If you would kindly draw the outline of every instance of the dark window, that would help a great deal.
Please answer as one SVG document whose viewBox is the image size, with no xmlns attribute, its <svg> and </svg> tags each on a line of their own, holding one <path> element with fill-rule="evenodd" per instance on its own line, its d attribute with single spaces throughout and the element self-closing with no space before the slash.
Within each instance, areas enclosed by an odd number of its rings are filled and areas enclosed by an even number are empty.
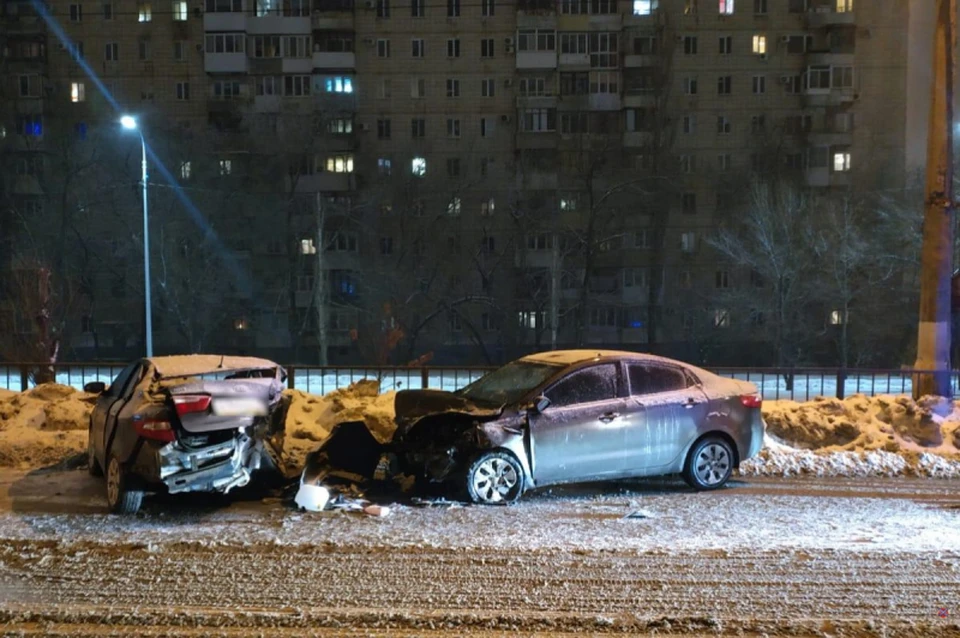
<svg viewBox="0 0 960 638">
<path fill-rule="evenodd" d="M 688 384 L 686 376 L 681 370 L 646 364 L 628 364 L 628 374 L 630 382 L 631 395 L 637 396 L 678 390 L 686 388 Z"/>
<path fill-rule="evenodd" d="M 562 407 L 585 403 L 615 399 L 617 395 L 617 366 L 611 363 L 592 366 L 572 373 L 553 386 L 546 394 L 553 406 Z"/>
</svg>

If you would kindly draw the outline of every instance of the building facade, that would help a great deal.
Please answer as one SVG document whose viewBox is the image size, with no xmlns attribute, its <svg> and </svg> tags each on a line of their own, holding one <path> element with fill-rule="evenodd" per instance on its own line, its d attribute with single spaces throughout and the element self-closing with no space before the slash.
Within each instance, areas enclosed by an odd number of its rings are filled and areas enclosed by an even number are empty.
<svg viewBox="0 0 960 638">
<path fill-rule="evenodd" d="M 137 140 L 122 137 L 114 124 L 120 112 L 137 114 L 148 143 L 166 170 L 151 172 L 151 196 L 159 199 L 150 253 L 164 266 L 156 281 L 158 348 L 258 351 L 286 359 L 386 361 L 395 332 L 402 329 L 407 349 L 392 361 L 434 351 L 441 361 L 499 359 L 521 351 L 576 343 L 646 347 L 680 355 L 700 330 L 723 330 L 739 317 L 709 303 L 711 290 L 743 284 L 705 242 L 722 217 L 734 215 L 751 173 L 779 170 L 817 189 L 896 189 L 905 185 L 919 106 L 907 104 L 908 65 L 925 62 L 911 47 L 927 32 L 921 2 L 830 0 L 303 0 L 54 1 L 37 15 L 38 4 L 3 1 L 4 196 L 8 207 L 4 237 L 17 237 L 18 220 L 43 210 L 61 220 L 69 186 L 44 184 L 58 158 L 49 148 L 97 129 L 97 143 L 114 149 L 128 192 L 80 205 L 96 220 L 106 198 L 130 230 L 106 223 L 89 249 L 108 254 L 74 290 L 63 337 L 76 356 L 125 356 L 139 347 L 142 295 L 137 248 Z M 30 268 L 8 257 L 4 268 Z M 199 247 L 216 258 L 192 257 Z M 20 254 L 20 239 L 4 253 Z"/>
</svg>

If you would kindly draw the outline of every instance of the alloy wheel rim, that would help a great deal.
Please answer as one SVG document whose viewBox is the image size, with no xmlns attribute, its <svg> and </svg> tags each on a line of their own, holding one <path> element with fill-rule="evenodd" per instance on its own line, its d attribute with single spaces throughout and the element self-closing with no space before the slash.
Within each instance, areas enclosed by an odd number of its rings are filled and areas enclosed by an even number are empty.
<svg viewBox="0 0 960 638">
<path fill-rule="evenodd" d="M 502 459 L 490 458 L 479 464 L 473 475 L 473 486 L 475 493 L 488 503 L 503 503 L 519 482 L 518 474 L 512 465 Z"/>
<path fill-rule="evenodd" d="M 731 468 L 730 455 L 723 445 L 712 443 L 702 448 L 697 457 L 695 470 L 698 479 L 705 485 L 715 485 L 721 483 L 729 475 Z"/>
</svg>

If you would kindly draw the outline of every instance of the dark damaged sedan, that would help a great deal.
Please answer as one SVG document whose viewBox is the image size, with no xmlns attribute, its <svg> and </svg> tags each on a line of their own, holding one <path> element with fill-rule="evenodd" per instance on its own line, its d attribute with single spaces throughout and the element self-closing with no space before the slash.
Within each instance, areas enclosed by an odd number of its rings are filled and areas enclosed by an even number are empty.
<svg viewBox="0 0 960 638">
<path fill-rule="evenodd" d="M 397 392 L 395 403 L 397 429 L 389 445 L 379 445 L 361 423 L 341 424 L 320 451 L 321 461 L 361 476 L 385 479 L 397 474 L 414 476 L 419 482 L 447 484 L 475 503 L 495 504 L 513 502 L 527 489 L 553 484 L 607 480 L 679 473 L 694 489 L 709 490 L 724 486 L 737 464 L 761 451 L 764 431 L 760 397 L 754 384 L 728 379 L 677 361 L 631 352 L 575 350 L 534 354 L 508 364 L 456 392 L 413 390 Z"/>
<path fill-rule="evenodd" d="M 108 388 L 102 382 L 88 383 L 84 390 L 100 395 L 91 416 L 88 443 L 89 468 L 93 475 L 106 474 L 108 508 L 117 513 L 137 512 L 146 491 L 163 491 L 172 493 L 204 491 L 226 493 L 249 482 L 252 474 L 264 464 L 280 466 L 284 431 L 280 407 L 285 371 L 278 364 L 263 359 L 209 355 L 188 355 L 140 359 L 123 369 Z"/>
</svg>

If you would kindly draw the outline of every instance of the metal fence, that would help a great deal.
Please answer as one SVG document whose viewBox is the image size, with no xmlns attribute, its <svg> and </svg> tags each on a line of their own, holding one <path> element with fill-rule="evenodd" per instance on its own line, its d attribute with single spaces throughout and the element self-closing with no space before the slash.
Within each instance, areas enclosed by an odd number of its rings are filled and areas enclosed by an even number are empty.
<svg viewBox="0 0 960 638">
<path fill-rule="evenodd" d="M 906 369 L 752 368 L 722 367 L 709 369 L 718 375 L 754 383 L 766 400 L 790 399 L 804 401 L 819 396 L 843 398 L 855 394 L 911 394 L 916 370 Z M 315 394 L 324 394 L 363 379 L 378 379 L 383 392 L 394 390 L 431 388 L 452 391 L 463 387 L 494 368 L 487 367 L 419 367 L 302 366 L 287 366 L 289 387 Z M 0 363 L 0 389 L 22 391 L 35 387 L 38 371 L 45 371 L 58 383 L 80 389 L 88 382 L 99 381 L 109 384 L 127 363 L 121 362 L 61 363 L 54 364 Z M 951 371 L 951 383 L 956 394 L 958 387 L 958 371 Z"/>
</svg>

